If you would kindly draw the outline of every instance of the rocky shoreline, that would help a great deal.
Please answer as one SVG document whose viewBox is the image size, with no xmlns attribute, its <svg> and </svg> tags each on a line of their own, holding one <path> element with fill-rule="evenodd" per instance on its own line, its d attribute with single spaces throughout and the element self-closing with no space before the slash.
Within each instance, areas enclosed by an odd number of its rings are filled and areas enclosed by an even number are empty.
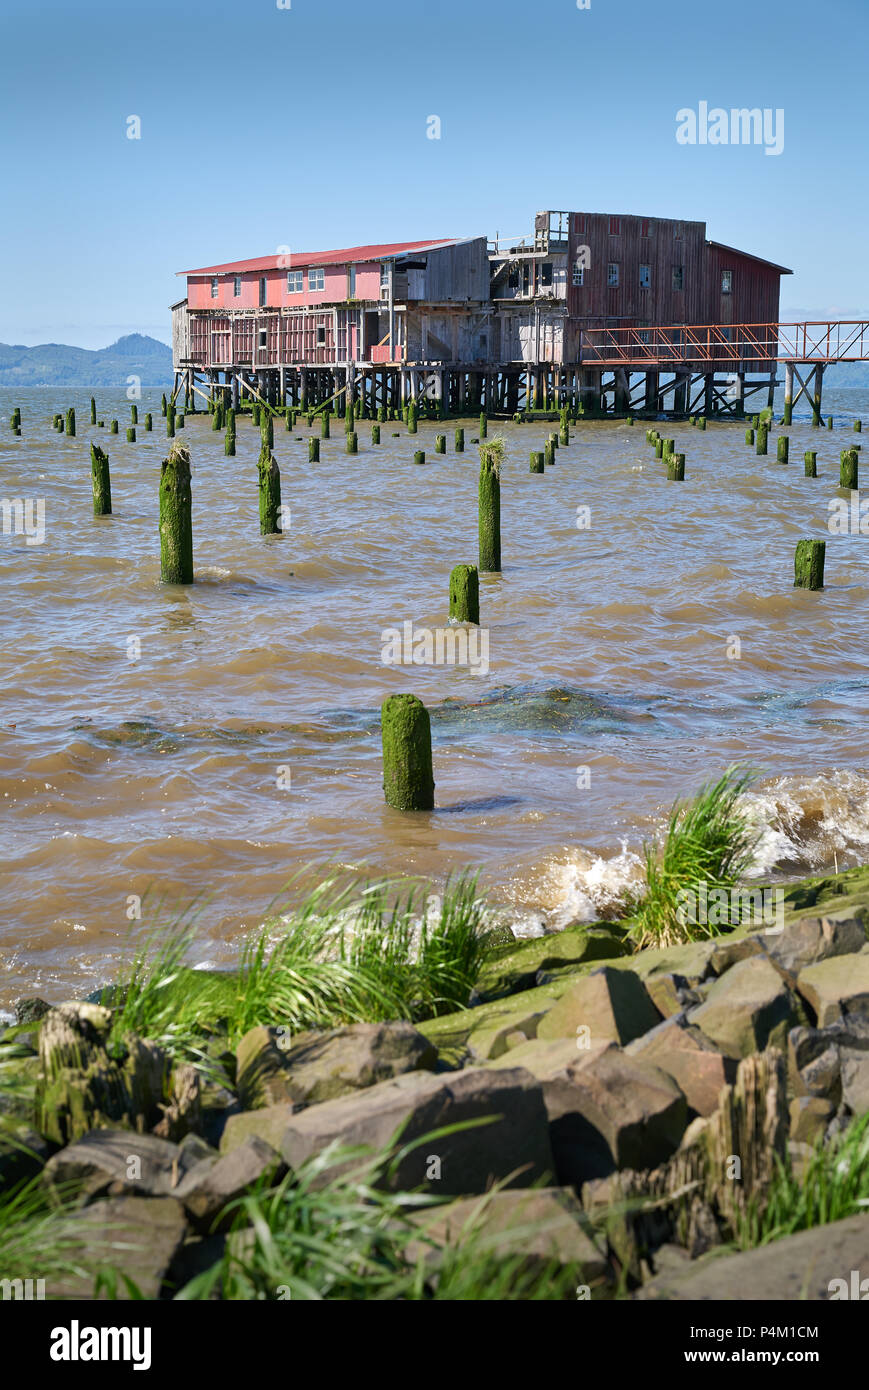
<svg viewBox="0 0 869 1390">
<path fill-rule="evenodd" d="M 869 1107 L 869 868 L 794 883 L 785 890 L 782 926 L 747 925 L 667 949 L 633 950 L 623 923 L 595 923 L 524 941 L 502 938 L 483 963 L 468 1008 L 420 1021 L 358 1023 L 294 1034 L 282 1025 L 258 1023 L 233 1047 L 218 1026 L 203 1034 L 200 1059 L 175 1057 L 165 1039 L 114 1036 L 111 992 L 79 1002 L 18 1001 L 15 1024 L 0 1034 L 0 1207 L 14 1208 L 23 1188 L 36 1214 L 0 1221 L 3 1273 L 10 1279 L 44 1279 L 46 1298 L 462 1297 L 460 1273 L 498 1269 L 504 1298 L 821 1299 L 839 1297 L 837 1280 L 869 1276 L 863 1145 L 839 1151 Z M 324 1275 L 319 1253 L 281 1279 L 281 1263 L 264 1256 L 263 1210 L 270 1240 L 296 1239 L 315 1210 L 335 1241 L 340 1222 L 328 1205 L 353 1195 L 359 1204 L 345 1224 L 361 1234 L 351 1261 L 360 1292 Z M 845 1204 L 800 1216 L 786 1195 L 810 1190 L 824 1164 L 852 1164 Z M 22 1249 L 29 1219 L 58 1241 L 52 1264 L 10 1269 L 9 1249 Z"/>
</svg>

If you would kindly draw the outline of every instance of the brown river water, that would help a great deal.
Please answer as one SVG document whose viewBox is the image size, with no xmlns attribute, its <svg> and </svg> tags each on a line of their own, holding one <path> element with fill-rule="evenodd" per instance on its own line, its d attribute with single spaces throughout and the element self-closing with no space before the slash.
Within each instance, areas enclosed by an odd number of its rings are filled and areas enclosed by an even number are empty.
<svg viewBox="0 0 869 1390">
<path fill-rule="evenodd" d="M 342 421 L 309 465 L 304 424 L 291 436 L 276 422 L 275 447 L 291 522 L 283 537 L 259 537 L 256 480 L 259 431 L 240 418 L 237 456 L 228 460 L 207 416 L 190 417 L 180 438 L 192 448 L 196 583 L 181 589 L 159 582 L 158 471 L 168 445 L 157 392 L 144 392 L 138 416 L 152 410 L 155 431 L 124 441 L 130 406 L 122 392 L 96 391 L 104 431 L 89 426 L 89 392 L 43 388 L 0 392 L 2 498 L 44 499 L 44 540 L 0 533 L 3 606 L 0 678 L 0 792 L 3 801 L 0 1008 L 27 992 L 57 1000 L 115 977 L 147 924 L 127 918 L 133 894 L 181 906 L 201 897 L 197 964 L 224 965 L 299 869 L 431 877 L 475 865 L 494 902 L 509 906 L 522 933 L 607 914 L 640 871 L 642 840 L 660 831 L 671 802 L 738 760 L 760 773 L 750 800 L 764 829 L 756 874 L 786 876 L 869 859 L 869 635 L 869 535 L 828 536 L 828 501 L 838 495 L 838 450 L 861 439 L 850 431 L 855 414 L 869 418 L 869 392 L 828 390 L 824 408 L 837 418 L 833 433 L 798 418 L 790 432 L 790 466 L 761 457 L 744 444 L 744 423 L 659 426 L 686 455 L 686 483 L 668 483 L 639 423 L 581 423 L 544 477 L 530 474 L 528 459 L 552 425 L 489 425 L 507 441 L 502 488 L 503 574 L 481 576 L 481 626 L 489 633 L 487 664 L 384 665 L 384 629 L 445 627 L 450 568 L 477 559 L 475 422 L 466 421 L 467 452 L 453 452 L 454 422 L 421 424 L 416 439 L 400 424 L 382 425 L 382 446 L 370 446 L 370 424 L 359 422 L 360 454 L 346 455 Z M 437 810 L 405 816 L 383 805 L 378 710 L 386 693 L 413 690 L 432 711 Z M 817 594 L 793 589 L 793 549 L 802 535 L 827 536 L 826 588 Z M 88 445 L 98 437 L 110 453 L 114 516 L 93 519 Z M 76 406 L 78 437 L 57 436 L 51 415 Z M 818 449 L 818 479 L 803 477 L 803 451 Z M 8 430 L 12 406 L 22 407 L 22 438 Z M 447 433 L 448 455 L 433 452 L 438 430 Z"/>
</svg>

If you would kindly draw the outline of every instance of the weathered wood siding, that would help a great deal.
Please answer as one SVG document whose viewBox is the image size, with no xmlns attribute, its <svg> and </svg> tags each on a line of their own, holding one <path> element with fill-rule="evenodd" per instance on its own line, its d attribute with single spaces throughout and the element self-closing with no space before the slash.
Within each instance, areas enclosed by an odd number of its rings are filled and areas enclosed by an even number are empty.
<svg viewBox="0 0 869 1390">
<path fill-rule="evenodd" d="M 707 246 L 707 295 L 703 311 L 704 317 L 697 322 L 713 324 L 770 323 L 779 321 L 780 272 L 774 267 L 733 250 L 712 244 Z M 732 287 L 730 294 L 722 292 L 722 279 L 724 271 L 731 271 Z"/>
<path fill-rule="evenodd" d="M 705 223 L 620 215 L 571 213 L 568 258 L 568 310 L 571 317 L 585 320 L 587 326 L 613 326 L 639 324 L 671 324 L 702 322 L 699 316 L 705 307 Z M 573 284 L 573 267 L 582 259 L 589 259 L 581 287 Z M 618 287 L 608 287 L 608 265 L 618 265 Z M 650 288 L 641 288 L 640 265 L 650 268 Z M 681 266 L 682 289 L 675 286 L 674 269 Z M 580 247 L 588 247 L 588 256 L 580 258 Z"/>
</svg>

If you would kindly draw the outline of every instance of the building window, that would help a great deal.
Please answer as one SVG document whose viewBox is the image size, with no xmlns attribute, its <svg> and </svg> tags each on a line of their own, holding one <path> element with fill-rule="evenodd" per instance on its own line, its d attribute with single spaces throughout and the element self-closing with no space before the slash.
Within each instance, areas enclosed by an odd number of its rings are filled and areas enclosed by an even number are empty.
<svg viewBox="0 0 869 1390">
<path fill-rule="evenodd" d="M 212 277 L 210 282 L 211 286 L 211 298 L 215 300 L 218 296 L 218 277 Z"/>
<path fill-rule="evenodd" d="M 267 348 L 267 330 L 260 328 L 258 338 L 259 348 L 263 350 Z"/>
<path fill-rule="evenodd" d="M 519 272 L 518 268 L 515 268 L 510 271 L 508 278 L 508 288 L 518 290 L 519 286 Z"/>
<path fill-rule="evenodd" d="M 607 269 L 607 284 L 609 288 L 619 287 L 619 263 L 609 263 Z"/>
<path fill-rule="evenodd" d="M 620 235 L 620 217 L 610 217 L 609 222 L 609 231 L 610 235 Z"/>
<path fill-rule="evenodd" d="M 544 287 L 551 287 L 553 282 L 553 267 L 551 262 L 544 262 L 541 266 L 540 284 Z"/>
<path fill-rule="evenodd" d="M 652 235 L 654 224 L 653 220 L 649 219 L 641 219 L 641 237 L 648 238 Z"/>
<path fill-rule="evenodd" d="M 259 278 L 259 306 L 265 306 L 267 301 L 267 280 L 265 276 Z"/>
<path fill-rule="evenodd" d="M 682 265 L 672 267 L 672 289 L 675 291 L 681 291 L 684 287 L 684 269 Z"/>
<path fill-rule="evenodd" d="M 348 299 L 356 299 L 356 265 L 351 265 L 348 269 Z"/>
<path fill-rule="evenodd" d="M 641 264 L 639 268 L 639 285 L 641 289 L 651 289 L 651 269 L 650 265 L 643 265 Z"/>
<path fill-rule="evenodd" d="M 326 342 L 326 327 L 322 325 L 318 325 L 316 330 L 317 338 L 317 346 L 325 346 Z"/>
<path fill-rule="evenodd" d="M 325 273 L 322 267 L 317 269 L 309 269 L 308 274 L 308 291 L 322 291 L 325 287 Z"/>
<path fill-rule="evenodd" d="M 576 214 L 575 219 L 575 230 L 578 235 L 585 235 L 586 231 L 586 214 Z"/>
<path fill-rule="evenodd" d="M 304 289 L 304 272 L 300 270 L 287 271 L 287 293 L 290 294 L 302 293 Z"/>
<path fill-rule="evenodd" d="M 575 263 L 572 270 L 572 283 L 574 287 L 582 287 L 584 284 L 584 271 L 585 267 L 579 263 Z"/>
<path fill-rule="evenodd" d="M 721 292 L 725 294 L 730 294 L 732 291 L 732 278 L 733 274 L 732 270 L 723 270 L 721 278 Z"/>
<path fill-rule="evenodd" d="M 233 281 L 233 292 L 235 297 L 239 297 L 241 294 L 241 290 L 242 280 L 241 275 L 235 275 Z"/>
</svg>

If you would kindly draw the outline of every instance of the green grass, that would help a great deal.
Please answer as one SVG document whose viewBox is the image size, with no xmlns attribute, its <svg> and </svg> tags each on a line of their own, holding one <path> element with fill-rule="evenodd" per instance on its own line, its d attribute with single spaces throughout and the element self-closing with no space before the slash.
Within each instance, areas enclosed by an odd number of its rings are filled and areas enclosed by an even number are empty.
<svg viewBox="0 0 869 1390">
<path fill-rule="evenodd" d="M 869 1113 L 852 1122 L 846 1131 L 829 1142 L 819 1144 L 797 1177 L 788 1162 L 778 1159 L 775 1175 L 761 1201 L 750 1203 L 736 1233 L 738 1248 L 747 1249 L 766 1244 L 797 1232 L 828 1224 L 866 1211 L 869 1206 Z"/>
<path fill-rule="evenodd" d="M 712 923 L 692 920 L 690 912 L 685 912 L 685 893 L 699 894 L 700 884 L 705 884 L 708 897 L 721 888 L 729 893 L 740 881 L 753 862 L 759 836 L 749 816 L 737 804 L 753 781 L 752 773 L 731 767 L 717 781 L 706 783 L 692 801 L 676 801 L 671 811 L 664 846 L 644 844 L 646 878 L 645 889 L 626 904 L 626 913 L 633 918 L 630 933 L 637 949 L 670 946 L 719 934 L 720 928 Z"/>
<path fill-rule="evenodd" d="M 439 898 L 425 885 L 412 882 L 352 882 L 342 886 L 334 878 L 321 883 L 288 911 L 276 913 L 242 942 L 237 970 L 228 974 L 191 970 L 187 964 L 196 939 L 198 909 L 193 908 L 173 922 L 152 927 L 134 960 L 132 971 L 121 978 L 105 1001 L 116 1004 L 110 1039 L 119 1048 L 130 1033 L 150 1039 L 174 1055 L 207 1067 L 205 1048 L 210 1033 L 225 1033 L 232 1045 L 256 1024 L 285 1025 L 293 1032 L 363 1021 L 421 1020 L 464 1007 L 480 973 L 492 940 L 475 875 L 463 874 L 448 880 Z"/>
<path fill-rule="evenodd" d="M 398 1162 L 405 1149 L 375 1155 L 333 1144 L 269 1191 L 254 1192 L 237 1201 L 234 1225 L 221 1257 L 211 1269 L 193 1279 L 175 1295 L 180 1302 L 218 1298 L 229 1301 L 348 1300 L 380 1301 L 529 1299 L 544 1300 L 574 1298 L 576 1285 L 583 1282 L 580 1266 L 563 1266 L 556 1260 L 529 1260 L 523 1249 L 541 1227 L 515 1226 L 506 1241 L 503 1233 L 486 1235 L 480 1228 L 490 1194 L 482 1198 L 456 1240 L 449 1247 L 438 1247 L 412 1219 L 412 1214 L 444 1204 L 420 1193 L 382 1191 L 375 1183 L 384 1169 Z M 344 1171 L 324 1184 L 323 1173 L 334 1165 L 350 1163 Z M 419 1138 L 412 1147 L 429 1144 L 450 1129 Z"/>
</svg>

